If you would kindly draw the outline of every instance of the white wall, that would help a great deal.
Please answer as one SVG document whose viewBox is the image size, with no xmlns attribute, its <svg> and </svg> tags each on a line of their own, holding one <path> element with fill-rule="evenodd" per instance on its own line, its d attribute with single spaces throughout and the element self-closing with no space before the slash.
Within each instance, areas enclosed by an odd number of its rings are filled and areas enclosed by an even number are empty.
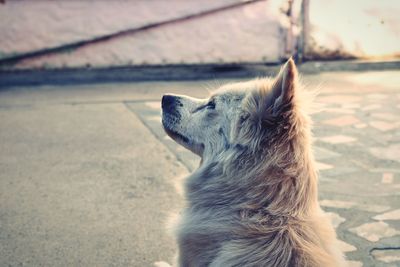
<svg viewBox="0 0 400 267">
<path fill-rule="evenodd" d="M 363 58 L 391 58 L 400 56 L 400 0 L 395 0 L 310 0 L 310 22 L 312 26 L 311 33 L 311 41 L 313 52 L 321 57 L 328 56 L 334 52 L 340 53 Z"/>
</svg>

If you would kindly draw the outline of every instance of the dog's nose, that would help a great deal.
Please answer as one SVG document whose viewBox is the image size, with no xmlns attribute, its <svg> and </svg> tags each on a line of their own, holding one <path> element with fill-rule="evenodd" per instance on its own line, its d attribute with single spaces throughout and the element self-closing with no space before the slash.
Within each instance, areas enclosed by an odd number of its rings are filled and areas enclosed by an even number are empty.
<svg viewBox="0 0 400 267">
<path fill-rule="evenodd" d="M 171 106 L 173 106 L 175 102 L 175 97 L 171 95 L 164 95 L 162 98 L 162 109 L 167 109 L 167 110 L 171 108 Z"/>
</svg>

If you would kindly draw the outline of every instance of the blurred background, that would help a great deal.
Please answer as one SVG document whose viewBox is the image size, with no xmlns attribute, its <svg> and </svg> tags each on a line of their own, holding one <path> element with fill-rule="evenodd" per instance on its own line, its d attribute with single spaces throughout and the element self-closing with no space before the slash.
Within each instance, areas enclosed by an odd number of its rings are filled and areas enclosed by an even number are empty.
<svg viewBox="0 0 400 267">
<path fill-rule="evenodd" d="M 181 189 L 182 179 L 199 165 L 199 158 L 174 143 L 164 132 L 160 123 L 160 98 L 168 92 L 204 98 L 221 84 L 257 77 L 276 74 L 281 64 L 291 56 L 295 59 L 306 87 L 320 90 L 316 101 L 321 110 L 313 115 L 315 140 L 314 149 L 320 176 L 320 204 L 331 217 L 350 267 L 379 267 L 400 266 L 400 20 L 400 2 L 396 0 L 256 0 L 146 1 L 142 0 L 122 1 L 91 0 L 79 1 L 55 0 L 1 0 L 0 5 L 0 266 L 150 266 L 157 261 L 171 262 L 176 251 L 173 239 L 166 229 L 169 214 L 180 209 L 184 202 Z"/>
<path fill-rule="evenodd" d="M 1 21 L 0 60 L 2 69 L 54 69 L 67 68 L 158 65 L 244 63 L 279 63 L 291 56 L 301 60 L 368 59 L 398 59 L 400 54 L 400 20 L 397 15 L 399 11 L 398 1 L 392 0 L 377 1 L 361 0 L 350 1 L 340 0 L 308 1 L 293 0 L 245 1 L 232 0 L 198 1 L 50 1 L 4 1 L 0 10 Z"/>
</svg>

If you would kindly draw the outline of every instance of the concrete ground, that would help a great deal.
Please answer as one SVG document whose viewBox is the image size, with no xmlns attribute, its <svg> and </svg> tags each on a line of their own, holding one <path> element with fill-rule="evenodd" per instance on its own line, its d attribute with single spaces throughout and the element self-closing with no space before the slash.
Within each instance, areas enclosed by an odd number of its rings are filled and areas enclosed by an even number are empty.
<svg viewBox="0 0 400 267">
<path fill-rule="evenodd" d="M 153 262 L 161 260 L 170 262 L 175 249 L 172 239 L 167 233 L 165 225 L 170 212 L 178 209 L 182 202 L 176 183 L 196 166 L 199 159 L 175 144 L 163 133 L 160 123 L 160 99 L 163 93 L 170 92 L 202 97 L 207 96 L 207 90 L 226 81 L 198 81 L 194 82 L 145 82 L 141 83 L 7 88 L 0 89 L 0 266 L 151 266 Z M 320 204 L 331 216 L 350 266 L 400 266 L 400 71 L 379 72 L 338 72 L 304 76 L 305 85 L 321 88 L 316 100 L 321 111 L 314 115 L 315 152 L 320 172 Z"/>
</svg>

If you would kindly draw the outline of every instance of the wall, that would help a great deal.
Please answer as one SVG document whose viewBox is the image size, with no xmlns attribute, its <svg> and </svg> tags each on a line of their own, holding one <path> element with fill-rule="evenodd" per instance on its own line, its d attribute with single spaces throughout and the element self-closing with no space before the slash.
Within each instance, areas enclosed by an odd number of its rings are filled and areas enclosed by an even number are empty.
<svg viewBox="0 0 400 267">
<path fill-rule="evenodd" d="M 316 1 L 310 0 L 310 25 L 311 23 L 309 46 L 309 58 L 329 58 L 352 57 L 372 59 L 383 59 L 398 58 L 400 55 L 400 16 L 400 2 L 397 0 L 382 0 L 378 1 L 374 0 L 320 0 Z"/>
<path fill-rule="evenodd" d="M 55 68 L 93 66 L 98 67 L 128 65 L 146 65 L 220 63 L 251 62 L 279 62 L 283 56 L 283 44 L 285 36 L 285 15 L 278 9 L 283 1 L 257 1 L 245 4 L 237 0 L 220 0 L 184 1 L 180 0 L 162 1 L 158 0 L 144 1 L 56 1 L 38 0 L 34 2 L 27 1 L 8 1 L 0 7 L 0 35 L 0 57 L 4 59 L 14 56 L 53 48 L 81 41 L 89 41 L 87 45 L 65 51 L 36 56 L 20 61 L 7 68 Z M 233 4 L 241 4 L 239 6 L 202 16 L 187 19 L 137 32 L 119 35 L 103 41 L 91 43 L 90 40 L 103 36 L 141 27 L 155 23 L 197 14 Z"/>
<path fill-rule="evenodd" d="M 141 0 L 129 1 L 115 0 L 111 1 L 101 0 L 70 1 L 66 0 L 9 0 L 0 5 L 0 69 L 19 69 L 97 67 L 184 64 L 241 63 L 245 62 L 268 63 L 278 63 L 296 52 L 302 32 L 301 17 L 301 5 L 303 0 L 293 0 L 291 19 L 287 14 L 290 0 L 207 0 L 195 1 L 173 0 Z M 309 4 L 309 27 L 304 54 L 305 59 L 325 59 L 358 58 L 391 59 L 400 57 L 400 6 L 397 0 L 307 0 Z M 155 24 L 159 26 L 137 30 Z"/>
</svg>

